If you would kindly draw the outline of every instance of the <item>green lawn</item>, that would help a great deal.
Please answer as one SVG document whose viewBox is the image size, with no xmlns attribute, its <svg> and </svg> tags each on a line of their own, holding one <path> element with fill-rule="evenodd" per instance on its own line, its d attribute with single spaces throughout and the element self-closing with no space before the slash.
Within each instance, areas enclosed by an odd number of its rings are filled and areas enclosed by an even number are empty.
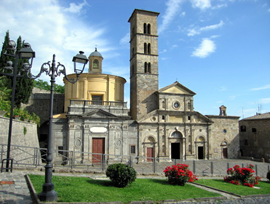
<svg viewBox="0 0 270 204">
<path fill-rule="evenodd" d="M 119 188 L 113 187 L 109 180 L 93 180 L 89 178 L 83 177 L 75 177 L 53 176 L 53 182 L 55 186 L 55 190 L 58 194 L 58 202 L 113 202 L 120 201 L 124 203 L 128 203 L 132 201 L 145 201 L 149 200 L 154 201 L 159 201 L 166 200 L 170 199 L 181 200 L 192 198 L 213 197 L 220 197 L 221 195 L 203 190 L 187 184 L 184 186 L 174 186 L 169 184 L 167 180 L 163 179 L 138 179 L 130 185 L 124 188 Z M 42 186 L 44 182 L 44 176 L 34 175 L 28 175 L 37 193 L 40 193 L 42 190 Z"/>
<path fill-rule="evenodd" d="M 241 185 L 236 185 L 228 183 L 223 181 L 223 179 L 200 179 L 195 183 L 197 183 L 212 187 L 229 192 L 244 196 L 247 195 L 269 194 L 270 194 L 270 183 L 268 182 L 260 181 L 258 185 L 255 186 L 255 188 L 253 188 Z"/>
</svg>

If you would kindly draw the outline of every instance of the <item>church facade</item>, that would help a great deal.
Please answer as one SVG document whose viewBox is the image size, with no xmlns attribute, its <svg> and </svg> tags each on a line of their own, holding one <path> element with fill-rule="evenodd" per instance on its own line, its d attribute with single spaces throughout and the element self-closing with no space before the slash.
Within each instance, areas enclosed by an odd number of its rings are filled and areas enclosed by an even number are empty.
<svg viewBox="0 0 270 204">
<path fill-rule="evenodd" d="M 102 73 L 102 66 L 103 56 L 96 50 L 89 57 L 89 72 L 81 75 L 79 81 L 74 85 L 65 80 L 65 113 L 54 116 L 53 123 L 53 148 L 60 150 L 74 151 L 77 157 L 84 163 L 95 163 L 101 159 L 99 154 L 106 154 L 136 156 L 141 157 L 141 161 L 151 161 L 152 157 L 168 159 L 206 159 L 237 158 L 239 153 L 238 116 L 227 116 L 225 106 L 220 106 L 220 115 L 204 115 L 193 109 L 195 93 L 177 81 L 159 90 L 158 83 L 159 78 L 157 18 L 160 13 L 135 9 L 129 19 L 130 27 L 130 110 L 124 100 L 124 85 L 126 80 L 121 77 Z M 55 155 L 54 160 L 60 162 L 64 158 L 60 155 Z M 92 153 L 98 153 L 94 157 Z M 76 76 L 71 74 L 70 78 Z"/>
</svg>

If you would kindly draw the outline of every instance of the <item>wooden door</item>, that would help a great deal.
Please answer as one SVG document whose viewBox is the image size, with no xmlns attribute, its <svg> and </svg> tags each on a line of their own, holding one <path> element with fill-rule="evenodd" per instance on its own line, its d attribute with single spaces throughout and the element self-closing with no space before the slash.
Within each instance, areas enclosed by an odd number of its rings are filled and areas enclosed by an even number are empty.
<svg viewBox="0 0 270 204">
<path fill-rule="evenodd" d="M 93 138 L 92 141 L 92 163 L 101 163 L 102 161 L 102 154 L 106 153 L 105 152 L 105 142 L 104 138 Z"/>
<path fill-rule="evenodd" d="M 153 148 L 152 147 L 148 147 L 147 150 L 147 161 L 152 162 L 153 160 L 152 156 L 153 158 L 154 154 L 153 156 Z"/>
</svg>

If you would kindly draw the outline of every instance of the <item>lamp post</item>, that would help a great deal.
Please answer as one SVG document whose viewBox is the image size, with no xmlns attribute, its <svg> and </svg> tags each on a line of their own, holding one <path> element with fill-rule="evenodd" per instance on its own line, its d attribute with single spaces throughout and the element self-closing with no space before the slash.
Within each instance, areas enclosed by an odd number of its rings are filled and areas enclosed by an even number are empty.
<svg viewBox="0 0 270 204">
<path fill-rule="evenodd" d="M 48 144 L 46 161 L 45 172 L 45 183 L 43 184 L 43 188 L 42 192 L 38 195 L 40 200 L 43 201 L 55 201 L 57 198 L 57 194 L 55 190 L 54 192 L 54 185 L 52 182 L 52 130 L 53 108 L 53 95 L 54 89 L 55 77 L 60 76 L 62 73 L 69 82 L 73 83 L 77 82 L 79 75 L 83 72 L 84 68 L 88 61 L 88 60 L 81 50 L 79 55 L 78 53 L 74 58 L 73 56 L 74 68 L 74 73 L 75 71 L 77 77 L 76 80 L 69 80 L 66 74 L 65 67 L 65 66 L 59 63 L 56 67 L 55 64 L 55 55 L 53 55 L 52 65 L 50 62 L 48 62 L 43 64 L 41 68 L 41 70 L 45 71 L 47 75 L 51 77 L 50 83 L 51 81 L 50 103 L 49 125 L 49 129 Z M 82 69 L 77 69 L 76 64 L 76 63 L 80 63 L 84 64 Z M 48 68 L 45 67 L 48 66 Z"/>
<path fill-rule="evenodd" d="M 9 70 L 13 72 L 11 73 L 2 73 L 0 74 L 12 77 L 12 96 L 10 112 L 9 130 L 8 135 L 7 154 L 7 158 L 2 161 L 1 173 L 3 169 L 3 164 L 6 159 L 6 172 L 9 172 L 9 169 L 12 173 L 12 169 L 13 159 L 10 158 L 10 148 L 11 144 L 12 128 L 13 116 L 14 100 L 15 96 L 16 80 L 17 77 L 28 77 L 25 75 L 20 75 L 23 73 L 17 73 L 18 71 L 18 61 L 20 58 L 24 58 L 31 59 L 31 64 L 25 63 L 21 71 L 26 71 L 27 69 L 31 69 L 32 63 L 35 56 L 35 52 L 31 49 L 31 46 L 27 43 L 25 43 L 23 48 L 22 48 L 18 51 L 15 52 L 16 48 L 16 44 L 13 40 L 9 41 L 9 46 L 7 50 L 12 53 L 5 53 L 6 56 L 14 57 L 15 59 L 15 63 L 13 67 L 13 61 L 8 61 L 6 67 L 3 67 L 7 70 Z M 9 167 L 10 163 L 11 160 L 11 167 Z"/>
<path fill-rule="evenodd" d="M 35 52 L 31 48 L 31 47 L 28 43 L 24 43 L 24 45 L 22 49 L 15 53 L 16 45 L 15 41 L 9 41 L 9 51 L 16 54 L 4 54 L 8 56 L 15 57 L 15 63 L 13 68 L 13 62 L 8 60 L 6 70 L 10 70 L 14 73 L 0 73 L 4 75 L 13 77 L 12 99 L 11 103 L 10 118 L 8 139 L 7 158 L 2 161 L 2 168 L 3 166 L 3 161 L 6 160 L 6 171 L 12 170 L 13 167 L 9 168 L 9 161 L 14 161 L 10 157 L 10 150 L 12 130 L 13 112 L 14 100 L 15 96 L 16 80 L 17 77 L 26 77 L 30 79 L 35 79 L 39 77 L 43 72 L 50 76 L 51 80 L 50 102 L 49 123 L 49 127 L 48 144 L 46 161 L 45 170 L 45 182 L 43 185 L 43 190 L 39 195 L 40 201 L 55 201 L 57 198 L 57 194 L 54 190 L 54 185 L 52 182 L 52 130 L 53 108 L 55 78 L 63 74 L 66 79 L 71 83 L 76 83 L 78 80 L 80 75 L 83 71 L 88 61 L 87 57 L 83 54 L 85 53 L 81 51 L 77 55 L 73 57 L 74 67 L 74 71 L 76 75 L 76 79 L 71 80 L 67 77 L 66 70 L 65 66 L 59 63 L 56 67 L 55 62 L 55 55 L 53 55 L 52 65 L 50 61 L 42 64 L 39 74 L 35 76 L 31 74 L 32 63 L 35 56 Z M 26 73 L 23 75 L 18 75 L 18 62 L 19 58 L 27 58 L 29 61 L 31 58 L 31 63 L 24 63 L 23 67 L 20 71 Z M 83 64 L 83 67 L 81 69 L 77 67 L 77 64 Z"/>
</svg>

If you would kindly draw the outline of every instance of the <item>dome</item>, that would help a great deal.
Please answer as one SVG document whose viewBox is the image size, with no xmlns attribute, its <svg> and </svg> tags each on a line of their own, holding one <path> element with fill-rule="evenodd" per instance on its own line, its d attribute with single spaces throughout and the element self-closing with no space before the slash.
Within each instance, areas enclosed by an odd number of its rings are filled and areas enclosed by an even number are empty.
<svg viewBox="0 0 270 204">
<path fill-rule="evenodd" d="M 102 57 L 102 56 L 97 50 L 97 48 L 95 48 L 95 51 L 90 54 L 90 57 Z"/>
</svg>

